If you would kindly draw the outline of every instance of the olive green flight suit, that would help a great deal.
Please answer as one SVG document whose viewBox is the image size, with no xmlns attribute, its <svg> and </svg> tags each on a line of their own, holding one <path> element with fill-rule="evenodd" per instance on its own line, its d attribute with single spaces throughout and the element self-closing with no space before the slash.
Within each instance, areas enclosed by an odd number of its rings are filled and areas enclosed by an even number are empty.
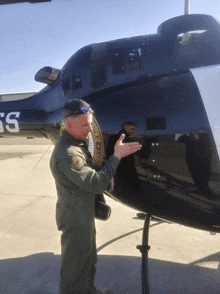
<svg viewBox="0 0 220 294">
<path fill-rule="evenodd" d="M 64 129 L 54 149 L 50 162 L 50 167 L 55 180 L 58 198 L 56 208 L 56 219 L 58 230 L 62 231 L 61 240 L 61 270 L 60 293 L 92 294 L 97 292 L 94 286 L 95 266 L 97 260 L 95 238 L 95 226 L 94 222 L 95 214 L 95 194 L 101 194 L 106 190 L 115 172 L 120 161 L 116 156 L 112 155 L 107 163 L 96 172 L 91 156 L 85 141 L 81 141 L 76 139 Z"/>
</svg>

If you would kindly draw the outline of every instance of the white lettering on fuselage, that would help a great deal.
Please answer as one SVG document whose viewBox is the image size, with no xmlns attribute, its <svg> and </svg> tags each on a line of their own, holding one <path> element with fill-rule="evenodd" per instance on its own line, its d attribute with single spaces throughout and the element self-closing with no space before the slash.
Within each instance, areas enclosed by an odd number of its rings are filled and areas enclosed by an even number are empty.
<svg viewBox="0 0 220 294">
<path fill-rule="evenodd" d="M 19 126 L 18 122 L 16 118 L 19 118 L 20 114 L 20 112 L 11 112 L 7 114 L 6 113 L 0 112 L 0 133 L 3 133 L 5 131 L 3 123 L 4 118 L 6 123 L 5 126 L 6 130 L 10 132 L 19 132 Z"/>
</svg>

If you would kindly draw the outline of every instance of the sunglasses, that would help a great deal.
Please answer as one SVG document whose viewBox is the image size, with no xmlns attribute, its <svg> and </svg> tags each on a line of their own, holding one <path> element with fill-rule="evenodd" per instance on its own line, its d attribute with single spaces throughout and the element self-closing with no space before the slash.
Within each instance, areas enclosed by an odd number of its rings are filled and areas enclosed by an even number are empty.
<svg viewBox="0 0 220 294">
<path fill-rule="evenodd" d="M 90 107 L 90 105 L 86 105 L 88 106 L 83 106 L 79 108 L 79 109 L 74 112 L 73 113 L 70 109 L 65 115 L 66 118 L 69 117 L 81 114 L 84 114 L 88 112 L 89 110 L 92 114 L 93 112 L 93 111 Z"/>
<path fill-rule="evenodd" d="M 79 114 L 83 114 L 87 113 L 90 109 L 90 106 L 84 106 L 82 107 L 81 107 L 79 111 L 76 112 Z"/>
<path fill-rule="evenodd" d="M 84 114 L 88 112 L 89 111 L 93 112 L 91 108 L 90 109 L 90 105 L 86 106 L 79 107 L 81 108 L 73 113 L 75 114 L 71 114 L 73 115 Z"/>
</svg>

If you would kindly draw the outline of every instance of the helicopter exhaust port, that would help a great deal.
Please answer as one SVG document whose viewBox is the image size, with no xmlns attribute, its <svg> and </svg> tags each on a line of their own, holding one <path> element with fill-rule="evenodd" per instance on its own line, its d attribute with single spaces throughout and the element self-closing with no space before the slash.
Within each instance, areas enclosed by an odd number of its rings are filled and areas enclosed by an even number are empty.
<svg viewBox="0 0 220 294">
<path fill-rule="evenodd" d="M 60 74 L 60 70 L 58 69 L 47 66 L 38 71 L 35 76 L 35 81 L 47 84 L 52 84 L 56 82 L 57 82 L 58 79 Z"/>
</svg>

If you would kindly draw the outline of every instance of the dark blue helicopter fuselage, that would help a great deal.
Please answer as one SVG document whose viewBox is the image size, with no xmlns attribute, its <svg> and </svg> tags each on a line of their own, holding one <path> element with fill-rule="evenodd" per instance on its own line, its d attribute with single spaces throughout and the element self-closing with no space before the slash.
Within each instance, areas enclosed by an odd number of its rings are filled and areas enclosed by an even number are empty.
<svg viewBox="0 0 220 294">
<path fill-rule="evenodd" d="M 115 189 L 111 196 L 127 205 L 144 212 L 150 213 L 159 217 L 194 227 L 212 231 L 220 231 L 220 175 L 218 149 L 218 129 L 220 129 L 217 112 L 219 91 L 212 92 L 207 86 L 202 87 L 204 79 L 213 74 L 218 77 L 220 61 L 220 26 L 212 17 L 204 15 L 187 15 L 169 20 L 158 27 L 158 34 L 117 40 L 86 46 L 75 53 L 58 73 L 56 78 L 42 90 L 38 93 L 31 97 L 20 101 L 0 103 L 1 124 L 0 129 L 0 136 L 45 136 L 55 141 L 59 136 L 60 126 L 62 121 L 61 112 L 63 105 L 70 99 L 81 98 L 89 103 L 94 111 L 95 116 L 102 131 L 103 141 L 103 154 L 108 144 L 109 137 L 119 131 L 123 122 L 128 121 L 134 122 L 137 126 L 133 140 L 138 140 L 143 146 L 140 152 L 135 155 L 135 168 L 142 185 L 137 189 L 129 189 L 126 185 L 126 177 L 121 181 L 117 178 Z M 37 74 L 36 81 L 45 78 Z"/>
</svg>

